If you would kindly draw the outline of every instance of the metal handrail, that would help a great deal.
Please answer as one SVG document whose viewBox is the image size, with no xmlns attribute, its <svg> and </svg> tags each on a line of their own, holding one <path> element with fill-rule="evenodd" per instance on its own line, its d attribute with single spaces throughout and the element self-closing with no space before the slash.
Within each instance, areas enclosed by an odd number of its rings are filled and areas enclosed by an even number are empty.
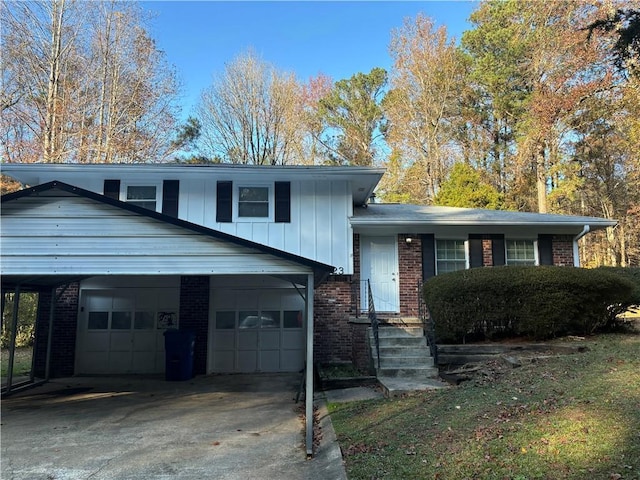
<svg viewBox="0 0 640 480">
<path fill-rule="evenodd" d="M 423 328 L 423 334 L 426 338 L 434 364 L 437 365 L 438 359 L 438 353 L 435 334 L 435 322 L 424 299 L 423 290 L 424 285 L 422 281 L 418 281 L 418 299 L 419 315 L 421 319 Z"/>
<path fill-rule="evenodd" d="M 372 329 L 375 343 L 377 357 L 377 361 L 378 369 L 380 368 L 380 360 L 379 337 L 379 324 L 375 309 L 372 291 L 371 286 L 369 280 L 367 280 L 368 298 L 368 318 L 371 324 Z"/>
</svg>

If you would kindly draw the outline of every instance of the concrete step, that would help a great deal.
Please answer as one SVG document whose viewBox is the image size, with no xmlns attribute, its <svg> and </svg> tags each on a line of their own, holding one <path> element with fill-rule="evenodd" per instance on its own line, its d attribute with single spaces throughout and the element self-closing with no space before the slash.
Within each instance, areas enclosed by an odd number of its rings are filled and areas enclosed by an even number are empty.
<svg viewBox="0 0 640 480">
<path fill-rule="evenodd" d="M 401 347 L 424 348 L 427 346 L 426 339 L 425 337 L 380 337 L 379 340 L 379 344 L 381 348 L 394 347 Z M 375 345 L 375 341 L 371 337 L 370 342 L 371 345 Z"/>
<path fill-rule="evenodd" d="M 432 378 L 422 379 L 411 379 L 392 377 L 379 376 L 378 380 L 383 390 L 384 396 L 389 397 L 398 396 L 407 393 L 444 388 L 450 386 L 444 382 Z"/>
<path fill-rule="evenodd" d="M 383 376 L 384 377 L 394 377 L 412 379 L 429 379 L 438 378 L 439 374 L 438 368 L 434 367 L 421 367 L 404 366 L 400 367 L 383 367 L 377 370 L 377 377 Z"/>
<path fill-rule="evenodd" d="M 379 338 L 388 337 L 416 337 L 423 336 L 423 329 L 420 327 L 397 327 L 385 326 L 383 327 L 379 327 L 378 331 L 379 335 Z M 370 327 L 369 330 L 372 337 L 373 332 Z"/>
<path fill-rule="evenodd" d="M 437 380 L 439 373 L 438 369 L 435 365 L 421 327 L 410 327 L 386 326 L 379 329 L 380 367 L 376 369 L 378 380 L 384 385 L 383 379 L 387 379 L 388 387 L 384 387 L 387 392 L 387 396 L 402 392 L 420 390 L 431 388 L 435 385 L 439 388 L 443 384 Z M 370 344 L 374 363 L 377 356 L 375 346 L 375 342 L 372 329 L 369 329 Z"/>
<path fill-rule="evenodd" d="M 416 357 L 424 357 L 425 355 L 430 357 L 430 350 L 423 345 L 415 346 L 392 346 L 380 345 L 380 355 L 393 357 L 393 356 Z"/>
<path fill-rule="evenodd" d="M 429 356 L 415 357 L 401 357 L 395 356 L 393 357 L 380 355 L 380 364 L 382 368 L 399 368 L 408 367 L 412 368 L 429 367 L 433 367 L 434 365 L 433 358 Z"/>
</svg>

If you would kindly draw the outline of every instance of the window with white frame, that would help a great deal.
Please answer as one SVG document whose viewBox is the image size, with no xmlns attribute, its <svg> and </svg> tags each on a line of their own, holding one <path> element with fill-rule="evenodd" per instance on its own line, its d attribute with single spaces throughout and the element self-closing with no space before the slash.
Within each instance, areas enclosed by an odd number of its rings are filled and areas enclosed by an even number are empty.
<svg viewBox="0 0 640 480">
<path fill-rule="evenodd" d="M 460 270 L 464 270 L 467 266 L 465 242 L 464 240 L 444 240 L 436 239 L 436 274 L 441 274 Z"/>
<path fill-rule="evenodd" d="M 155 211 L 157 210 L 157 187 L 154 185 L 127 185 L 125 192 L 125 201 L 132 204 Z"/>
<path fill-rule="evenodd" d="M 537 265 L 536 255 L 535 240 L 506 240 L 506 261 L 507 265 Z"/>
<path fill-rule="evenodd" d="M 269 218 L 269 200 L 270 196 L 269 187 L 265 186 L 240 186 L 239 188 L 237 216 L 241 218 Z"/>
</svg>

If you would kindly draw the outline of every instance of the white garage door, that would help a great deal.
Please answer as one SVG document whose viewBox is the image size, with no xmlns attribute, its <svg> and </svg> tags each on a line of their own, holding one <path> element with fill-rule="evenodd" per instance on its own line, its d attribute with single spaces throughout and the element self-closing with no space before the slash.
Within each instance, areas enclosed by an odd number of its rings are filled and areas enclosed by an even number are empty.
<svg viewBox="0 0 640 480">
<path fill-rule="evenodd" d="M 304 301 L 296 291 L 280 289 L 266 290 L 218 290 L 213 293 L 213 320 L 210 324 L 209 372 L 219 373 L 280 372 L 300 371 L 304 365 L 305 342 L 303 314 L 304 310 Z"/>
<path fill-rule="evenodd" d="M 128 288 L 130 289 L 82 290 L 77 347 L 76 374 L 151 374 L 164 372 L 165 359 L 164 352 L 164 331 L 168 328 L 178 328 L 179 291 L 174 288 Z"/>
</svg>

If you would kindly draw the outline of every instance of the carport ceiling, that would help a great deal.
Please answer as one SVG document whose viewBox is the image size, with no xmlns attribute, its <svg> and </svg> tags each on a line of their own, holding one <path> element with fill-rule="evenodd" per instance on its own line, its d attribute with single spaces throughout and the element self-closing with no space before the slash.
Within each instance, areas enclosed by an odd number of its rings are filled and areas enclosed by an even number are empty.
<svg viewBox="0 0 640 480">
<path fill-rule="evenodd" d="M 2 289 L 5 291 L 15 290 L 19 286 L 22 291 L 37 291 L 45 288 L 49 289 L 59 287 L 71 283 L 80 281 L 88 277 L 87 276 L 57 275 L 36 276 L 20 275 L 4 275 L 2 278 Z"/>
</svg>

